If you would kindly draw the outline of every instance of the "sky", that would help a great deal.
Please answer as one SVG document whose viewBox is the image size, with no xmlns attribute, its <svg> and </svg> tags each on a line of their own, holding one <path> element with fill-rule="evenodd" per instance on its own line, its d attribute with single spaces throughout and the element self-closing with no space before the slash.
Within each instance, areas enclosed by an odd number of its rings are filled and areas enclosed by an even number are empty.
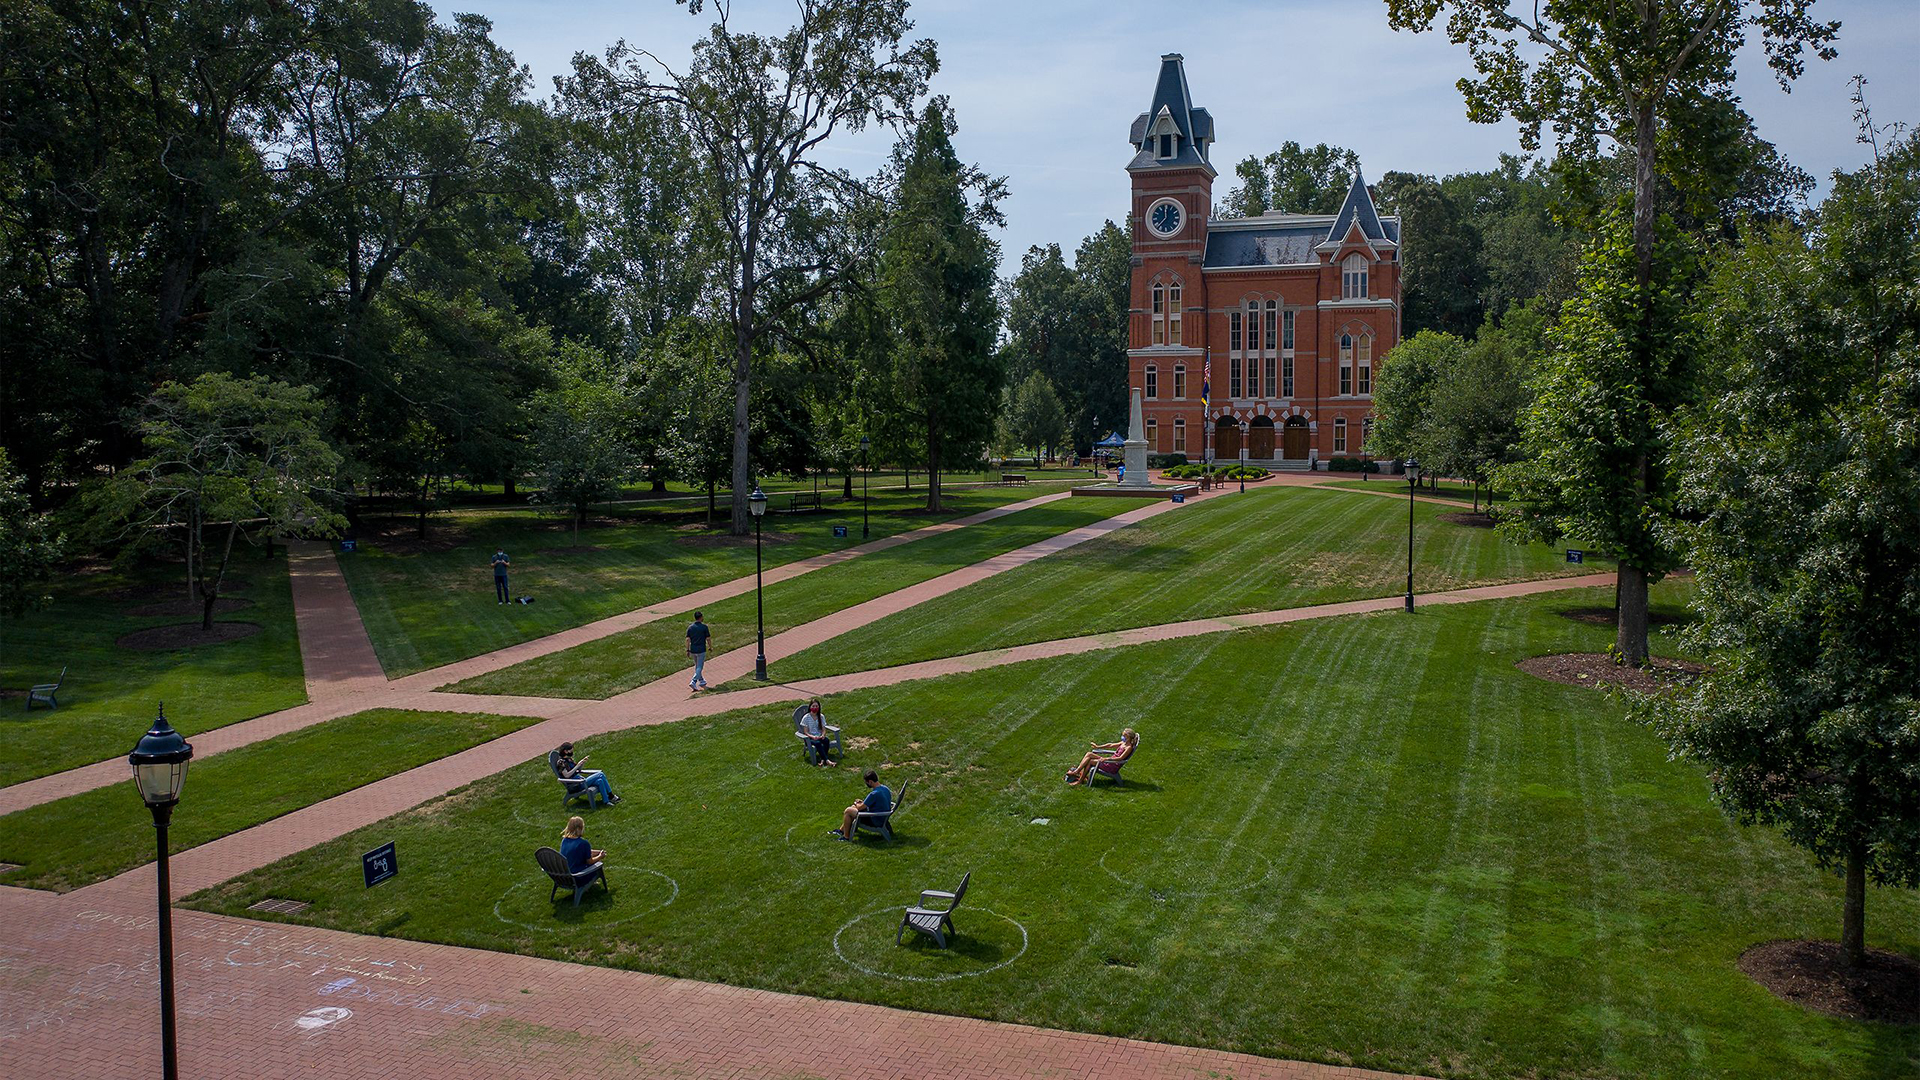
<svg viewBox="0 0 1920 1080">
<path fill-rule="evenodd" d="M 1004 273 L 1012 273 L 1029 246 L 1058 242 L 1070 257 L 1080 240 L 1127 210 L 1128 126 L 1148 105 L 1162 52 L 1183 53 L 1191 94 L 1215 119 L 1216 200 L 1231 188 L 1233 163 L 1274 150 L 1284 141 L 1333 143 L 1356 151 L 1370 180 L 1390 170 L 1442 175 L 1493 168 L 1502 152 L 1521 152 L 1515 125 L 1470 123 L 1455 82 L 1472 69 L 1465 51 L 1436 32 L 1415 35 L 1390 29 L 1383 0 L 1191 0 L 1181 3 L 1098 0 L 916 0 L 913 36 L 937 42 L 941 68 L 930 89 L 951 99 L 959 127 L 954 146 L 962 158 L 1008 180 L 1007 227 L 1000 232 Z M 1787 95 L 1774 82 L 1756 42 L 1741 55 L 1736 92 L 1764 138 L 1825 185 L 1832 170 L 1859 168 L 1870 152 L 1856 141 L 1848 80 L 1864 74 L 1878 122 L 1920 120 L 1920 0 L 1819 0 L 1814 16 L 1843 22 L 1836 60 L 1812 63 Z M 431 0 L 442 15 L 468 10 L 491 18 L 496 39 L 532 70 L 538 92 L 546 95 L 578 51 L 598 53 L 622 37 L 679 67 L 711 23 L 711 5 L 697 17 L 672 0 Z M 835 136 L 823 147 L 822 162 L 861 174 L 876 172 L 896 137 L 890 130 Z M 735 0 L 734 26 L 777 33 L 794 22 L 792 0 Z"/>
</svg>

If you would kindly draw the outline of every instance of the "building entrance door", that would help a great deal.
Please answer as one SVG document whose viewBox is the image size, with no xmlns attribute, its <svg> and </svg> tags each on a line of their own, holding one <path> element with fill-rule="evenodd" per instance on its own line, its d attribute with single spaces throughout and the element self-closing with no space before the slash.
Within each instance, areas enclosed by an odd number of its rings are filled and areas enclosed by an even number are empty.
<svg viewBox="0 0 1920 1080">
<path fill-rule="evenodd" d="M 1298 417 L 1291 417 L 1283 429 L 1283 457 L 1288 460 L 1306 460 L 1309 455 L 1310 434 L 1306 421 Z"/>
<path fill-rule="evenodd" d="M 1240 455 L 1241 438 L 1238 424 L 1230 417 L 1222 417 L 1216 424 L 1214 440 L 1214 450 L 1215 460 L 1221 462 L 1237 462 Z"/>
<path fill-rule="evenodd" d="M 1251 420 L 1249 458 L 1260 460 L 1269 460 L 1273 458 L 1275 446 L 1275 429 L 1270 417 L 1257 417 Z"/>
</svg>

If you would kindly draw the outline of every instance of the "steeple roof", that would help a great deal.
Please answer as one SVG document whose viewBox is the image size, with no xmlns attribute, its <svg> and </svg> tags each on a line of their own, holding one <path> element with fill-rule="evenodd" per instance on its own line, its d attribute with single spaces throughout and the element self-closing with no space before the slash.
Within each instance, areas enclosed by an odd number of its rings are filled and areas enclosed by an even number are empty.
<svg viewBox="0 0 1920 1080">
<path fill-rule="evenodd" d="M 1352 183 L 1333 225 L 1326 237 L 1326 241 L 1336 243 L 1342 240 L 1356 223 L 1365 238 L 1371 241 L 1393 240 L 1382 223 L 1361 172 L 1356 168 Z"/>
<path fill-rule="evenodd" d="M 1163 54 L 1152 102 L 1148 111 L 1139 115 L 1132 124 L 1129 138 L 1139 151 L 1128 167 L 1130 171 L 1151 168 L 1212 168 L 1207 160 L 1206 147 L 1214 138 L 1213 119 L 1207 110 L 1192 105 L 1181 53 Z M 1159 155 L 1157 142 L 1160 135 L 1172 135 L 1173 153 L 1166 158 Z"/>
</svg>

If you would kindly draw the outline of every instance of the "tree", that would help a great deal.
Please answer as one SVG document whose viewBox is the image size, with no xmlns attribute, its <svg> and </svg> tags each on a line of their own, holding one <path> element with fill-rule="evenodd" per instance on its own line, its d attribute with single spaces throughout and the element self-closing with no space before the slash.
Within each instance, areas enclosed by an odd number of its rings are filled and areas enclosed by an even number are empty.
<svg viewBox="0 0 1920 1080">
<path fill-rule="evenodd" d="M 1479 509 L 1479 487 L 1490 480 L 1496 468 L 1515 462 L 1521 440 L 1521 420 L 1531 400 L 1530 384 L 1533 367 L 1542 351 L 1545 320 L 1528 305 L 1512 310 L 1500 326 L 1484 325 L 1478 337 L 1439 378 L 1433 387 L 1421 453 L 1422 461 L 1442 475 L 1462 478 L 1474 483 L 1475 510 Z"/>
<path fill-rule="evenodd" d="M 1636 260 L 1628 224 L 1616 215 L 1590 247 L 1580 270 L 1578 293 L 1563 308 L 1534 382 L 1535 401 L 1522 420 L 1522 460 L 1498 470 L 1494 482 L 1511 497 L 1501 528 L 1510 538 L 1552 542 L 1569 535 L 1603 547 L 1618 559 L 1619 606 L 1616 648 L 1634 665 L 1647 661 L 1647 587 L 1678 564 L 1672 459 L 1676 419 L 1697 397 L 1698 318 L 1690 300 L 1697 275 L 1697 254 L 1664 217 L 1650 292 L 1636 281 Z"/>
<path fill-rule="evenodd" d="M 1844 963 L 1855 968 L 1865 960 L 1865 883 L 1920 887 L 1920 574 L 1920 318 L 1920 142 L 1909 136 L 1857 174 L 1840 174 L 1809 235 L 1783 229 L 1726 259 L 1714 277 L 1710 303 L 1714 364 L 1724 372 L 1689 434 L 1681 505 L 1697 519 L 1688 553 L 1696 575 L 1697 644 L 1710 651 L 1712 667 L 1694 687 L 1645 710 L 1677 753 L 1708 766 L 1716 799 L 1741 823 L 1772 825 L 1844 881 L 1841 945 Z M 1864 116 L 1865 142 L 1879 136 Z"/>
<path fill-rule="evenodd" d="M 691 65 L 680 75 L 652 54 L 620 43 L 608 51 L 604 67 L 635 107 L 667 107 L 682 126 L 670 136 L 687 140 L 697 157 L 704 210 L 720 220 L 726 297 L 724 317 L 733 337 L 732 530 L 745 535 L 752 475 L 749 439 L 751 379 L 757 349 L 767 337 L 793 342 L 802 333 L 788 318 L 838 287 L 848 267 L 833 251 L 816 242 L 825 231 L 809 219 L 830 218 L 854 185 L 848 177 L 820 168 L 813 155 L 838 130 L 859 131 L 872 121 L 893 122 L 905 116 L 938 64 L 932 41 L 902 42 L 912 27 L 905 0 L 797 0 L 800 22 L 778 38 L 733 31 L 730 0 L 716 0 L 717 18 L 708 37 L 695 45 Z M 694 14 L 703 8 L 702 0 L 683 0 Z M 641 67 L 644 60 L 661 70 L 658 77 Z"/>
<path fill-rule="evenodd" d="M 632 466 L 632 457 L 619 435 L 627 418 L 627 404 L 593 356 L 584 356 L 562 365 L 566 372 L 556 389 L 540 396 L 537 412 L 540 417 L 533 448 L 540 501 L 570 510 L 576 543 L 592 503 L 614 499 Z M 573 346 L 569 352 L 584 352 L 583 347 Z"/>
<path fill-rule="evenodd" d="M 902 414 L 914 416 L 925 439 L 929 511 L 942 510 L 941 472 L 952 462 L 977 459 L 991 433 L 1005 373 L 994 344 L 1001 317 L 994 289 L 998 250 L 984 226 L 1001 222 L 996 204 L 1004 188 L 958 162 L 950 141 L 954 121 L 944 99 L 936 98 L 925 110 L 905 151 L 895 211 L 881 247 L 881 304 L 897 334 L 889 363 Z"/>
<path fill-rule="evenodd" d="M 1218 208 L 1220 217 L 1255 217 L 1270 209 L 1299 214 L 1337 214 L 1360 164 L 1357 155 L 1350 150 L 1322 143 L 1303 148 L 1298 142 L 1286 141 L 1279 150 L 1261 158 L 1249 156 L 1234 167 L 1240 181 Z"/>
<path fill-rule="evenodd" d="M 51 514 L 34 511 L 26 491 L 24 477 L 13 468 L 5 450 L 0 448 L 0 614 L 15 618 L 50 601 L 41 589 L 64 553 L 66 536 L 54 530 Z"/>
<path fill-rule="evenodd" d="M 1012 389 L 1009 404 L 1010 432 L 1016 445 L 1032 448 L 1035 452 L 1037 468 L 1043 452 L 1050 452 L 1066 434 L 1066 417 L 1058 396 L 1045 376 L 1038 372 L 1034 372 Z"/>
<path fill-rule="evenodd" d="M 1520 124 L 1523 147 L 1538 150 L 1543 126 L 1553 126 L 1562 159 L 1592 163 L 1603 138 L 1632 151 L 1634 165 L 1630 238 L 1636 331 L 1624 341 L 1636 355 L 1620 372 L 1645 375 L 1662 366 L 1655 315 L 1666 302 L 1656 272 L 1660 212 L 1658 175 L 1677 181 L 1700 172 L 1700 158 L 1745 133 L 1731 123 L 1738 111 L 1725 109 L 1734 82 L 1734 59 L 1752 28 L 1759 31 L 1771 70 L 1785 90 L 1803 69 L 1806 51 L 1829 60 L 1839 23 L 1817 23 L 1809 15 L 1813 0 L 1647 0 L 1627 6 L 1604 0 L 1564 0 L 1511 11 L 1508 0 L 1388 0 L 1390 23 L 1397 29 L 1425 32 L 1446 9 L 1448 40 L 1467 47 L 1479 77 L 1459 80 L 1470 120 L 1491 123 L 1509 115 Z M 1620 649 L 1636 663 L 1646 658 L 1646 568 L 1620 563 Z M 1645 510 L 1659 501 L 1656 474 L 1664 463 L 1635 454 L 1615 464 L 1628 471 L 1632 501 Z"/>
<path fill-rule="evenodd" d="M 1461 362 L 1469 343 L 1455 335 L 1426 329 L 1399 343 L 1383 359 L 1374 388 L 1374 428 L 1364 450 L 1375 457 L 1404 459 L 1426 457 L 1434 388 Z"/>
<path fill-rule="evenodd" d="M 131 551 L 162 541 L 169 529 L 179 529 L 190 582 L 203 607 L 202 629 L 212 628 L 214 610 L 236 541 L 245 525 L 264 533 L 334 534 L 344 522 L 325 497 L 342 460 L 323 438 L 319 424 L 322 408 L 311 387 L 296 387 L 259 376 L 243 379 L 212 372 L 187 383 L 164 382 L 149 399 L 141 425 L 146 454 L 90 494 L 95 527 L 133 540 Z"/>
</svg>

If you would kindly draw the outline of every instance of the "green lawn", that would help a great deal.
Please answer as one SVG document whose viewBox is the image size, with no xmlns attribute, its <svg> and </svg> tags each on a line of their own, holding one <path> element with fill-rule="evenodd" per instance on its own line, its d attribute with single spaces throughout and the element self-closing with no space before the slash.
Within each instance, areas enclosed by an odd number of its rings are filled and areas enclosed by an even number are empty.
<svg viewBox="0 0 1920 1080">
<path fill-rule="evenodd" d="M 536 718 L 380 709 L 354 714 L 240 748 L 191 764 L 181 806 L 174 813 L 169 838 L 170 851 L 183 851 L 375 781 L 439 759 L 540 721 Z M 0 818 L 0 860 L 22 866 L 0 877 L 5 885 L 69 891 L 150 862 L 155 848 L 151 815 L 128 782 L 75 795 Z"/>
<path fill-rule="evenodd" d="M 459 509 L 480 501 L 503 508 L 539 509 L 527 500 L 535 489 L 522 485 L 511 499 L 506 498 L 502 485 L 457 483 L 449 493 L 453 509 Z M 836 498 L 844 489 L 842 479 L 837 474 L 829 477 L 797 479 L 770 476 L 761 481 L 762 490 L 768 494 L 818 490 L 824 499 Z M 669 480 L 664 492 L 655 492 L 649 483 L 624 487 L 616 498 L 621 501 L 643 501 L 705 499 L 705 488 Z M 1054 462 L 1035 469 L 1030 458 L 1009 464 L 1004 471 L 1023 473 L 1035 482 L 1050 480 L 1088 481 L 1092 475 L 1091 467 L 1067 468 Z M 925 473 L 917 470 L 909 478 L 897 470 L 876 469 L 864 482 L 874 492 L 905 487 L 910 492 L 924 492 Z M 943 474 L 943 486 L 997 484 L 1003 471 L 997 467 L 987 471 Z M 716 496 L 722 507 L 729 504 L 731 490 L 722 486 Z M 857 471 L 853 478 L 854 497 L 858 498 L 864 477 Z M 402 500 L 391 503 L 405 513 L 406 503 Z"/>
<path fill-rule="evenodd" d="M 587 745 L 628 801 L 590 814 L 588 839 L 608 850 L 612 894 L 551 903 L 531 850 L 555 842 L 564 820 L 542 762 L 533 761 L 198 896 L 191 905 L 235 914 L 270 894 L 315 904 L 288 921 L 560 958 L 813 995 L 1278 1056 L 1462 1076 L 1674 1078 L 1910 1075 L 1920 1032 L 1828 1019 L 1775 999 L 1736 970 L 1736 957 L 1755 942 L 1837 933 L 1841 890 L 1769 831 L 1735 827 L 1709 801 L 1697 770 L 1668 761 L 1664 747 L 1605 693 L 1540 681 L 1513 668 L 1525 655 L 1602 648 L 1611 634 L 1557 613 L 1607 602 L 1605 589 L 1581 593 L 1294 624 L 840 695 L 827 706 L 852 742 L 842 769 L 803 766 L 781 708 L 636 730 Z M 870 765 L 907 796 L 894 844 L 841 844 L 823 835 Z M 951 951 L 893 943 L 899 912 L 923 888 L 950 888 L 966 870 L 975 874 Z M 1142 729 L 1142 747 L 1122 789 L 1068 789 L 1060 774 L 1091 738 L 1110 739 L 1123 721 Z M 1870 943 L 1920 956 L 1915 894 L 1876 889 L 1869 896 Z M 409 873 L 375 893 L 362 889 L 353 855 L 386 839 L 411 851 Z"/>
<path fill-rule="evenodd" d="M 737 540 L 703 525 L 703 506 L 677 504 L 623 511 L 621 522 L 582 530 L 577 540 L 565 521 L 513 511 L 478 512 L 434 519 L 426 546 L 396 536 L 369 544 L 340 560 L 385 673 L 395 677 L 478 655 L 754 572 L 753 538 Z M 847 503 L 825 500 L 825 512 L 794 515 L 770 512 L 763 521 L 765 561 L 770 566 L 860 543 L 861 503 Z M 1035 485 L 1024 488 L 979 488 L 953 493 L 943 514 L 925 513 L 921 493 L 873 493 L 870 531 L 877 538 L 1062 489 L 1065 485 Z M 503 546 L 512 559 L 514 594 L 534 597 L 532 605 L 497 605 L 489 566 L 492 553 Z M 848 526 L 848 537 L 834 538 L 832 526 Z"/>
<path fill-rule="evenodd" d="M 766 633 L 770 636 L 834 612 L 997 555 L 1147 504 L 1149 499 L 1070 498 L 844 562 L 765 587 Z M 685 619 L 676 616 L 457 683 L 447 689 L 461 692 L 603 699 L 678 671 L 685 666 Z M 714 655 L 750 642 L 755 629 L 756 599 L 750 592 L 706 607 L 705 618 L 715 628 Z"/>
<path fill-rule="evenodd" d="M 198 612 L 139 616 L 128 611 L 156 603 L 180 603 L 186 595 L 181 570 L 174 564 L 155 565 L 131 574 L 108 571 L 63 576 L 49 587 L 56 601 L 48 608 L 17 619 L 0 618 L 0 710 L 0 786 L 127 753 L 149 727 L 162 701 L 175 728 L 189 735 L 302 703 L 306 697 L 283 548 L 271 561 L 252 554 L 238 555 L 231 573 L 247 587 L 226 593 L 249 604 L 215 619 L 259 624 L 263 631 L 244 639 L 163 651 L 140 651 L 114 644 L 122 636 L 138 629 L 199 621 Z M 25 688 L 56 679 L 64 665 L 68 670 L 58 709 L 25 711 Z"/>
<path fill-rule="evenodd" d="M 1404 503 L 1309 488 L 1279 487 L 1215 498 L 1025 566 L 861 628 L 783 660 L 781 676 L 791 680 L 883 667 L 1021 644 L 1195 618 L 1261 611 L 1401 593 L 1405 589 L 1407 508 Z M 1599 565 L 1569 566 L 1555 548 L 1506 544 L 1494 531 L 1440 521 L 1447 507 L 1415 503 L 1415 589 L 1424 592 L 1603 569 Z"/>
</svg>

